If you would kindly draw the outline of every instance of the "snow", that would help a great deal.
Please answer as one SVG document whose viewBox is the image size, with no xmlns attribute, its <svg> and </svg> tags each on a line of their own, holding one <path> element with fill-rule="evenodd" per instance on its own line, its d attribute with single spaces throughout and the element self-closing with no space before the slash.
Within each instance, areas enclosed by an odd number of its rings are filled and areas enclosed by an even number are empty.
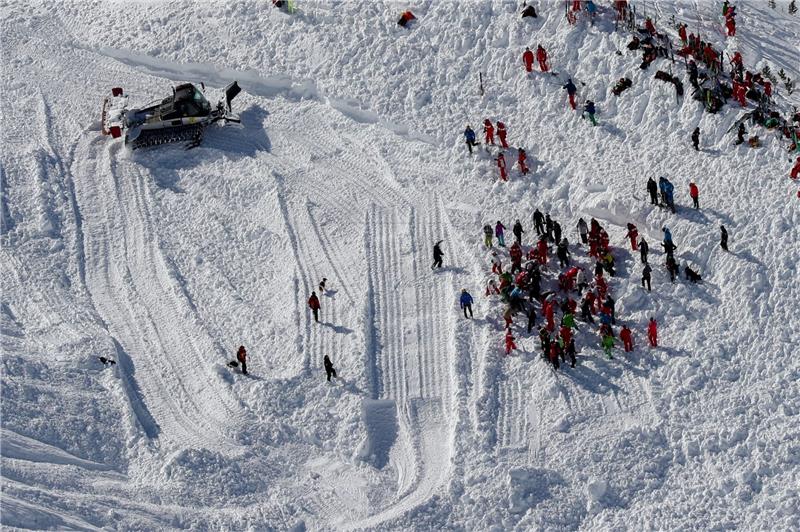
<svg viewBox="0 0 800 532">
<path fill-rule="evenodd" d="M 788 530 L 800 528 L 798 329 L 792 326 L 800 298 L 795 270 L 800 258 L 797 185 L 787 178 L 793 160 L 775 134 L 757 128 L 763 147 L 734 146 L 730 128 L 743 111 L 732 101 L 717 115 L 702 113 L 681 64 L 659 59 L 646 71 L 639 70 L 640 56 L 624 49 L 631 35 L 614 31 L 612 8 L 602 1 L 596 25 L 566 23 L 562 3 L 536 3 L 539 18 L 522 20 L 513 2 L 300 2 L 291 16 L 265 2 L 239 2 L 57 3 L 15 2 L 2 5 L 0 319 L 2 359 L 2 526 L 32 529 L 384 529 L 398 530 L 705 529 Z M 634 330 L 635 352 L 606 361 L 590 328 L 577 332 L 578 367 L 554 373 L 539 357 L 538 339 L 514 324 L 519 351 L 503 357 L 502 306 L 482 293 L 491 268 L 480 230 L 485 223 L 522 221 L 528 244 L 536 207 L 558 219 L 581 265 L 592 265 L 575 245 L 577 217 L 596 217 L 611 235 L 620 274 L 611 283 L 619 318 Z M 177 82 L 205 82 L 210 100 L 235 78 L 244 90 L 232 104 L 243 124 L 212 128 L 194 151 L 172 146 L 132 152 L 99 132 L 101 99 L 120 85 L 134 106 L 166 96 Z M 728 52 L 741 51 L 747 64 L 799 78 L 800 26 L 781 0 L 774 11 L 764 2 L 738 2 L 737 37 L 725 40 L 717 3 L 631 2 L 666 29 L 672 16 Z M 506 122 L 512 147 L 525 147 L 531 173 L 499 184 L 493 159 L 481 148 L 469 158 L 460 135 L 468 122 L 477 130 L 485 117 Z M 673 232 L 678 262 L 689 262 L 703 274 L 703 284 L 669 283 L 658 246 L 664 224 Z M 639 260 L 623 236 L 630 221 L 651 244 L 653 292 L 641 291 Z M 674 215 L 647 204 L 645 181 L 664 174 L 675 184 L 678 209 Z M 570 111 L 561 85 L 569 75 L 599 109 L 597 128 Z M 521 53 L 544 43 L 557 76 L 523 72 Z M 683 81 L 687 96 L 678 103 L 672 86 L 652 78 L 656 69 L 670 70 Z M 305 300 L 327 276 L 319 325 L 310 316 Z M 465 321 L 457 304 L 462 287 L 475 296 L 475 319 Z M 249 376 L 226 367 L 239 345 L 247 346 Z M 778 84 L 774 102 L 784 113 L 800 101 Z M 646 322 L 657 317 L 661 347 L 646 348 Z M 431 272 L 431 246 L 442 239 L 446 267 Z M 321 361 L 328 354 L 340 377 L 327 384 Z M 719 224 L 729 228 L 731 254 L 718 249 Z M 618 98 L 609 90 L 623 74 L 634 84 Z M 701 211 L 690 209 L 689 181 L 699 184 Z M 409 29 L 395 24 L 406 7 L 419 18 Z M 700 126 L 702 152 L 692 151 L 688 136 Z"/>
</svg>

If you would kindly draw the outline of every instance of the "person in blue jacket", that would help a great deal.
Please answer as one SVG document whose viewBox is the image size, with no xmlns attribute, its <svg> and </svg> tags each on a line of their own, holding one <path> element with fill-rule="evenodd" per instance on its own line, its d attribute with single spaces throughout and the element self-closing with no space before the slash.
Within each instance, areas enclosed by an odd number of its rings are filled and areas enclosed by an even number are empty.
<svg viewBox="0 0 800 532">
<path fill-rule="evenodd" d="M 662 228 L 662 230 L 664 234 L 664 242 L 667 243 L 671 243 L 673 242 L 671 232 L 666 226 Z"/>
<path fill-rule="evenodd" d="M 472 305 L 473 301 L 472 296 L 468 293 L 465 287 L 462 291 L 460 298 L 460 303 L 462 310 L 463 308 L 465 318 L 469 318 L 473 317 Z M 467 311 L 469 311 L 469 316 L 467 316 Z"/>
<path fill-rule="evenodd" d="M 469 125 L 467 125 L 465 131 L 464 130 L 465 141 L 468 147 L 470 155 L 474 152 L 472 150 L 473 146 L 477 146 L 475 133 Z"/>
</svg>

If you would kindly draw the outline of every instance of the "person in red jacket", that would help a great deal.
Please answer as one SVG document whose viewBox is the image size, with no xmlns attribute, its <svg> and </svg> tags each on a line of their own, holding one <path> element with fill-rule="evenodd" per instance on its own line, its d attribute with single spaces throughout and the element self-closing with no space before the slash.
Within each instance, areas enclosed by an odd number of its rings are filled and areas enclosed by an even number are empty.
<svg viewBox="0 0 800 532">
<path fill-rule="evenodd" d="M 517 347 L 514 341 L 515 339 L 512 333 L 510 328 L 507 328 L 505 339 L 505 350 L 506 356 L 510 355 L 511 351 L 517 349 Z"/>
<path fill-rule="evenodd" d="M 403 27 L 406 27 L 409 22 L 416 19 L 416 18 L 411 11 L 406 11 L 401 14 L 401 15 L 400 19 L 399 19 L 397 24 Z"/>
<path fill-rule="evenodd" d="M 538 45 L 536 56 L 539 65 L 542 72 L 549 72 L 549 67 L 547 63 L 548 58 L 546 50 L 540 45 Z"/>
<path fill-rule="evenodd" d="M 651 18 L 647 17 L 645 23 L 645 27 L 646 31 L 652 35 L 656 35 L 656 30 Z"/>
<path fill-rule="evenodd" d="M 651 317 L 648 326 L 648 337 L 651 347 L 657 347 L 657 323 L 654 317 Z"/>
<path fill-rule="evenodd" d="M 527 47 L 522 57 L 525 68 L 527 72 L 532 72 L 534 57 L 534 53 Z"/>
<path fill-rule="evenodd" d="M 484 119 L 484 123 L 485 143 L 495 145 L 494 138 L 494 127 L 489 119 Z"/>
<path fill-rule="evenodd" d="M 537 247 L 539 259 L 539 263 L 543 265 L 547 262 L 547 242 L 544 235 L 538 240 Z"/>
<path fill-rule="evenodd" d="M 745 85 L 734 80 L 732 84 L 732 94 L 734 99 L 739 103 L 741 107 L 746 107 L 746 92 L 747 90 Z"/>
<path fill-rule="evenodd" d="M 320 308 L 320 303 L 316 293 L 312 291 L 312 293 L 308 300 L 308 305 L 312 311 L 314 316 L 315 322 L 319 322 L 318 316 Z"/>
<path fill-rule="evenodd" d="M 237 353 L 237 359 L 240 364 L 242 369 L 242 373 L 246 375 L 247 373 L 247 362 L 246 364 L 247 355 L 246 350 L 244 346 L 239 346 Z"/>
<path fill-rule="evenodd" d="M 790 176 L 793 179 L 797 179 L 800 175 L 800 157 L 797 157 L 796 162 L 794 166 L 791 171 Z"/>
<path fill-rule="evenodd" d="M 525 150 L 520 147 L 518 150 L 518 163 L 520 170 L 523 175 L 529 173 L 529 169 L 526 165 L 526 158 L 527 158 Z"/>
<path fill-rule="evenodd" d="M 560 349 L 557 341 L 551 341 L 549 348 L 549 359 L 552 364 L 557 371 L 559 368 L 559 359 Z"/>
<path fill-rule="evenodd" d="M 555 331 L 554 314 L 554 303 L 551 301 L 546 301 L 543 305 L 543 312 L 545 316 L 547 322 L 546 329 L 551 332 Z"/>
<path fill-rule="evenodd" d="M 506 169 L 506 164 L 505 159 L 503 153 L 499 153 L 496 160 L 500 173 L 500 178 L 504 181 L 508 181 Z"/>
<path fill-rule="evenodd" d="M 620 337 L 623 342 L 625 352 L 630 352 L 633 350 L 632 331 L 625 325 L 620 332 Z"/>
<path fill-rule="evenodd" d="M 571 328 L 565 325 L 564 325 L 560 327 L 560 335 L 563 340 L 563 344 L 566 345 L 564 346 L 569 345 L 571 338 L 572 340 L 572 336 Z"/>
<path fill-rule="evenodd" d="M 699 209 L 699 191 L 697 186 L 694 182 L 690 182 L 689 189 L 690 187 L 690 195 L 693 201 L 693 205 L 695 209 Z"/>
<path fill-rule="evenodd" d="M 497 121 L 497 135 L 500 141 L 501 145 L 504 149 L 508 149 L 509 147 L 507 143 L 506 138 L 507 133 L 505 125 L 503 122 Z"/>
<path fill-rule="evenodd" d="M 686 46 L 688 41 L 687 42 L 686 24 L 682 23 L 679 25 L 678 32 L 679 38 L 680 38 L 683 46 Z"/>
<path fill-rule="evenodd" d="M 638 235 L 639 235 L 637 227 L 633 223 L 628 223 L 627 228 L 628 230 L 626 236 L 630 239 L 632 251 L 638 251 Z"/>
</svg>

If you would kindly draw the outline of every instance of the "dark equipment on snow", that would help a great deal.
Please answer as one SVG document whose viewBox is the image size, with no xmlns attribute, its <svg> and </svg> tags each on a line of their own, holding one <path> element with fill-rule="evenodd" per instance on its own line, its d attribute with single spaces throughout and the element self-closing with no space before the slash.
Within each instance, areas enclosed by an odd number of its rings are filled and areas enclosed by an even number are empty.
<svg viewBox="0 0 800 532">
<path fill-rule="evenodd" d="M 99 361 L 105 365 L 114 365 L 117 363 L 113 360 L 109 359 L 105 357 L 100 356 L 99 358 L 98 356 Z"/>
<path fill-rule="evenodd" d="M 201 143 L 205 129 L 210 124 L 219 121 L 240 123 L 239 116 L 231 112 L 231 101 L 242 91 L 235 80 L 224 89 L 224 98 L 213 108 L 200 89 L 190 83 L 181 84 L 174 88 L 172 96 L 150 104 L 140 109 L 127 109 L 127 98 L 116 87 L 112 92 L 114 100 L 108 98 L 104 99 L 102 118 L 102 132 L 117 139 L 125 129 L 125 144 L 133 149 L 176 142 L 189 141 L 187 149 L 196 147 Z"/>
</svg>

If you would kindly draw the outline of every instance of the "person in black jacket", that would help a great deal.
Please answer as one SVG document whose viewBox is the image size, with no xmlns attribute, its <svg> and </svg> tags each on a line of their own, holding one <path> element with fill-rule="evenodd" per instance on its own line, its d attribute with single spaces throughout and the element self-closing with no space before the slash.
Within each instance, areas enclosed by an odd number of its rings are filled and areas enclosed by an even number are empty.
<svg viewBox="0 0 800 532">
<path fill-rule="evenodd" d="M 533 216 L 534 221 L 535 229 L 537 233 L 537 236 L 541 235 L 545 233 L 544 222 L 544 217 L 540 211 L 536 209 Z"/>
<path fill-rule="evenodd" d="M 650 202 L 654 205 L 658 205 L 658 186 L 655 180 L 651 176 L 648 180 L 647 187 L 650 197 Z"/>
<path fill-rule="evenodd" d="M 728 234 L 726 229 L 723 224 L 720 227 L 721 231 L 721 235 L 720 246 L 721 246 L 723 250 L 728 251 L 728 245 L 727 247 L 728 238 Z"/>
<path fill-rule="evenodd" d="M 641 261 L 643 264 L 647 264 L 647 258 L 649 250 L 649 246 L 643 236 L 639 243 L 639 247 L 640 251 Z"/>
<path fill-rule="evenodd" d="M 512 230 L 514 235 L 515 235 L 516 242 L 521 244 L 521 239 L 524 232 L 523 228 L 520 221 L 516 220 Z"/>
<path fill-rule="evenodd" d="M 651 291 L 651 274 L 652 268 L 646 263 L 642 271 L 642 277 L 641 282 L 643 289 L 646 283 L 648 291 Z"/>
<path fill-rule="evenodd" d="M 696 151 L 699 151 L 699 144 L 700 128 L 696 127 L 692 134 L 691 138 L 693 146 Z"/>
<path fill-rule="evenodd" d="M 433 269 L 442 267 L 442 262 L 444 254 L 441 249 L 440 245 L 442 241 L 440 240 L 434 245 L 433 252 L 434 262 L 431 268 Z"/>
<path fill-rule="evenodd" d="M 330 360 L 327 354 L 324 357 L 324 366 L 326 373 L 327 377 L 327 381 L 330 383 L 331 377 L 337 377 L 337 373 Z"/>
</svg>

